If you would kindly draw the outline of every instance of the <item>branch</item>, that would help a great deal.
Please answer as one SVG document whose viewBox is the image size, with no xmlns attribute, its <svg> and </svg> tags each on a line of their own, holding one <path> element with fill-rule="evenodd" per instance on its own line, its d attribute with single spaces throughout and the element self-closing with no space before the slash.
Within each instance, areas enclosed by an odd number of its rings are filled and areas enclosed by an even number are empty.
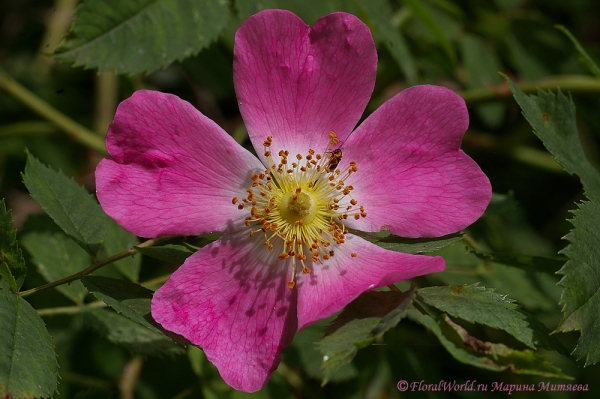
<svg viewBox="0 0 600 399">
<path fill-rule="evenodd" d="M 84 276 L 89 274 L 106 265 L 127 257 L 135 255 L 138 251 L 134 246 L 128 250 L 112 256 L 103 260 L 97 262 L 85 269 L 72 275 L 56 281 L 37 287 L 19 293 L 19 296 L 24 297 L 33 294 L 37 292 L 56 287 L 69 282 L 77 280 Z M 168 236 L 148 240 L 137 246 L 143 248 L 152 246 L 164 241 L 173 238 Z"/>
<path fill-rule="evenodd" d="M 107 153 L 105 146 L 104 139 L 80 124 L 71 119 L 10 77 L 0 68 L 0 87 L 39 115 L 50 121 L 64 131 L 74 139 L 79 142 L 103 154 Z"/>
<path fill-rule="evenodd" d="M 527 94 L 536 94 L 538 89 L 547 90 L 555 90 L 559 88 L 564 92 L 581 93 L 600 93 L 600 80 L 591 76 L 579 75 L 565 76 L 558 76 L 545 78 L 535 82 L 525 83 L 518 84 L 519 89 Z M 458 92 L 469 105 L 496 101 L 500 99 L 513 97 L 508 84 L 504 84 L 495 86 Z"/>
</svg>

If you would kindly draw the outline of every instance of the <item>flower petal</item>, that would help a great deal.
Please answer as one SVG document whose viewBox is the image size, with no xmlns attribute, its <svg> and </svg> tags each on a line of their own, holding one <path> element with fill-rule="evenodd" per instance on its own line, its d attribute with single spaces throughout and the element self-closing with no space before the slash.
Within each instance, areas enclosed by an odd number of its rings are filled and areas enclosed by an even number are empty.
<svg viewBox="0 0 600 399">
<path fill-rule="evenodd" d="M 288 346 L 297 330 L 296 307 L 296 291 L 286 287 L 290 277 L 288 268 L 277 268 L 277 258 L 271 255 L 262 244 L 262 238 L 251 238 L 245 233 L 227 234 L 217 241 L 203 248 L 187 260 L 154 295 L 152 302 L 152 316 L 166 329 L 182 335 L 194 344 L 202 347 L 207 357 L 218 369 L 223 379 L 233 388 L 252 393 L 262 388 L 279 362 L 281 350 Z"/>
<path fill-rule="evenodd" d="M 468 113 L 462 98 L 447 88 L 435 86 L 416 86 L 403 91 L 385 103 L 362 123 L 344 145 L 344 157 L 338 168 L 343 168 L 348 161 L 356 160 L 358 171 L 348 181 L 354 188 L 353 197 L 365 207 L 368 216 L 357 221 L 347 221 L 349 227 L 365 231 L 388 230 L 395 234 L 407 237 L 440 236 L 461 230 L 479 218 L 491 200 L 491 186 L 489 180 L 474 161 L 458 148 L 468 125 Z"/>
<path fill-rule="evenodd" d="M 173 95 L 152 91 L 138 91 L 120 104 L 107 134 L 107 148 L 113 159 L 104 159 L 98 166 L 96 172 L 97 195 L 104 211 L 126 229 L 139 236 L 154 237 L 161 235 L 193 235 L 216 231 L 233 230 L 238 223 L 243 223 L 243 215 L 232 203 L 233 197 L 244 193 L 251 183 L 250 174 L 255 171 L 264 170 L 264 166 L 217 125 L 198 111 L 189 103 Z"/>
<path fill-rule="evenodd" d="M 357 236 L 347 234 L 348 245 L 340 245 L 335 250 L 335 256 L 331 258 L 321 266 L 313 265 L 312 271 L 309 275 L 305 275 L 302 281 L 297 285 L 298 293 L 298 325 L 301 329 L 340 310 L 366 290 L 377 288 L 425 274 L 442 271 L 445 267 L 444 258 L 420 255 L 414 255 L 383 249 Z M 351 252 L 357 252 L 357 257 L 351 257 Z"/>
<path fill-rule="evenodd" d="M 316 22 L 312 30 L 299 18 L 291 12 L 282 10 L 265 10 L 247 19 L 237 31 L 234 50 L 234 80 L 239 106 L 253 144 L 262 160 L 262 143 L 268 134 L 274 136 L 272 152 L 276 155 L 281 148 L 304 155 L 309 148 L 320 150 L 325 148 L 329 140 L 328 133 L 333 130 L 342 141 L 357 124 L 374 89 L 377 60 L 376 50 L 368 27 L 353 15 L 339 12 L 324 16 Z"/>
</svg>

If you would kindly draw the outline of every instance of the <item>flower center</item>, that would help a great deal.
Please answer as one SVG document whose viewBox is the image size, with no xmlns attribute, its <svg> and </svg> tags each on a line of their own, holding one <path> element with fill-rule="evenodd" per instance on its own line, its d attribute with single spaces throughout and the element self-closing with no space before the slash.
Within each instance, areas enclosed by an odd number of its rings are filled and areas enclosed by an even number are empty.
<svg viewBox="0 0 600 399">
<path fill-rule="evenodd" d="M 279 152 L 279 162 L 275 163 L 271 152 L 272 136 L 268 136 L 264 143 L 264 152 L 269 168 L 263 173 L 252 175 L 252 186 L 246 190 L 247 196 L 241 199 L 234 197 L 232 203 L 237 205 L 239 210 L 247 210 L 251 214 L 245 219 L 245 223 L 250 229 L 250 236 L 261 232 L 265 238 L 264 244 L 270 252 L 281 251 L 277 258 L 281 261 L 292 260 L 292 278 L 288 285 L 289 289 L 294 287 L 296 266 L 301 265 L 303 273 L 308 274 L 312 271 L 307 265 L 308 257 L 313 264 L 321 264 L 335 255 L 334 246 L 346 243 L 345 237 L 348 232 L 345 228 L 343 221 L 351 217 L 358 219 L 366 217 L 366 212 L 351 195 L 353 187 L 344 183 L 348 177 L 359 170 L 354 162 L 350 162 L 348 168 L 342 171 L 337 168 L 342 156 L 342 149 L 331 149 L 340 142 L 334 132 L 329 132 L 330 142 L 323 156 L 310 148 L 305 156 L 298 153 L 290 163 L 289 152 L 283 150 Z M 356 257 L 356 253 L 352 251 L 351 256 Z"/>
<path fill-rule="evenodd" d="M 309 191 L 310 195 L 301 191 L 297 193 L 286 193 L 283 197 L 278 207 L 281 213 L 281 218 L 291 224 L 298 223 L 309 224 L 314 219 L 317 214 L 317 201 Z"/>
</svg>

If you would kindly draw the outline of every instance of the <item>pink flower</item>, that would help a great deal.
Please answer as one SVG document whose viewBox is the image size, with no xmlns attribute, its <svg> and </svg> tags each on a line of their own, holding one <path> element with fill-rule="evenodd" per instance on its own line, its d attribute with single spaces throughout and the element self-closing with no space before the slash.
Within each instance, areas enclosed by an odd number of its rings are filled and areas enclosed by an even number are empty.
<svg viewBox="0 0 600 399">
<path fill-rule="evenodd" d="M 445 87 L 413 86 L 390 99 L 355 129 L 374 87 L 377 60 L 375 47 L 369 30 L 358 18 L 341 12 L 319 18 L 312 30 L 290 11 L 267 10 L 250 17 L 238 30 L 235 40 L 234 80 L 239 106 L 259 159 L 236 143 L 224 130 L 177 96 L 150 91 L 139 91 L 121 103 L 107 135 L 107 147 L 112 158 L 101 161 L 96 172 L 98 198 L 104 210 L 126 229 L 142 237 L 226 232 L 221 238 L 192 255 L 155 294 L 152 303 L 152 316 L 163 326 L 203 348 L 209 360 L 215 364 L 224 380 L 236 389 L 251 392 L 262 388 L 280 361 L 280 352 L 290 343 L 296 331 L 338 311 L 364 291 L 445 269 L 443 258 L 390 252 L 348 232 L 347 228 L 371 232 L 386 230 L 404 237 L 433 237 L 455 232 L 474 222 L 484 211 L 492 195 L 489 181 L 474 161 L 458 149 L 469 119 L 463 99 Z"/>
</svg>

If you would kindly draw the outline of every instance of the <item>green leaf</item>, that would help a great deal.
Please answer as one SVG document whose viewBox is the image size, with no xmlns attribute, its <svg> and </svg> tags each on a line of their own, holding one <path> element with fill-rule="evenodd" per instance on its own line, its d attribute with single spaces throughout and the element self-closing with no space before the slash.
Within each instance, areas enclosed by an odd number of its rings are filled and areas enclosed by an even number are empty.
<svg viewBox="0 0 600 399">
<path fill-rule="evenodd" d="M 174 264 L 182 264 L 188 257 L 194 253 L 188 248 L 184 246 L 178 245 L 164 245 L 166 246 L 148 247 L 135 247 L 139 252 L 145 255 Z"/>
<path fill-rule="evenodd" d="M 412 305 L 415 294 L 414 286 L 408 291 L 403 293 L 391 291 L 384 292 L 374 291 L 368 291 L 362 294 L 346 308 L 327 330 L 331 333 L 316 344 L 324 359 L 321 368 L 324 376 L 323 383 L 327 382 L 343 367 L 349 364 L 360 349 L 369 345 L 390 329 L 396 326 Z"/>
<path fill-rule="evenodd" d="M 382 40 L 394 59 L 398 64 L 407 81 L 408 85 L 413 85 L 417 84 L 418 72 L 414 58 L 411 53 L 406 42 L 399 29 L 393 25 L 391 20 L 392 10 L 388 2 L 384 0 L 357 0 L 366 15 L 370 21 L 369 25 L 376 35 Z"/>
<path fill-rule="evenodd" d="M 600 362 L 600 345 L 597 340 L 600 328 L 596 322 L 600 313 L 600 251 L 597 246 L 600 241 L 600 173 L 586 158 L 577 131 L 575 119 L 575 108 L 573 102 L 560 93 L 556 95 L 550 93 L 538 92 L 538 97 L 525 95 L 508 79 L 514 95 L 535 132 L 558 163 L 570 173 L 578 174 L 590 200 L 579 205 L 579 209 L 573 212 L 575 217 L 572 221 L 574 228 L 565 238 L 571 243 L 561 252 L 570 259 L 558 273 L 564 276 L 559 283 L 563 290 L 560 302 L 563 306 L 563 318 L 557 330 L 563 332 L 579 330 L 581 335 L 574 353 L 580 359 L 585 359 L 585 366 Z"/>
<path fill-rule="evenodd" d="M 469 231 L 475 236 L 485 238 L 485 243 L 496 252 L 511 253 L 544 256 L 551 256 L 556 254 L 554 246 L 539 234 L 529 221 L 526 212 L 516 199 L 512 193 L 504 195 L 493 193 L 491 202 L 481 218 L 473 225 L 469 227 Z"/>
<path fill-rule="evenodd" d="M 45 397 L 52 396 L 57 387 L 58 365 L 51 338 L 42 320 L 35 310 L 23 299 L 8 291 L 0 290 L 0 397 L 18 399 Z"/>
<path fill-rule="evenodd" d="M 291 344 L 283 354 L 283 362 L 290 364 L 299 364 L 309 377 L 319 380 L 323 380 L 323 375 L 321 368 L 323 356 L 319 351 L 315 343 L 322 339 L 324 329 L 331 320 L 323 319 L 297 332 Z M 350 363 L 338 369 L 335 373 L 330 373 L 329 378 L 329 382 L 337 382 L 346 381 L 356 377 L 358 373 L 354 364 Z"/>
<path fill-rule="evenodd" d="M 402 0 L 412 11 L 417 19 L 423 24 L 438 41 L 446 53 L 452 64 L 456 64 L 456 53 L 446 34 L 432 13 L 428 8 L 426 4 L 420 0 Z"/>
<path fill-rule="evenodd" d="M 151 330 L 157 334 L 161 334 L 159 330 L 149 323 L 146 319 L 150 314 L 150 303 L 153 293 L 152 291 L 132 282 L 99 276 L 86 276 L 80 279 L 90 292 L 98 299 L 102 301 L 119 313 Z"/>
<path fill-rule="evenodd" d="M 313 25 L 316 20 L 326 15 L 335 11 L 344 11 L 356 14 L 356 12 L 348 7 L 349 0 L 336 1 L 337 5 L 330 1 L 284 0 L 235 0 L 235 6 L 243 20 L 254 14 L 265 9 L 281 9 L 290 10 L 304 20 L 308 24 Z"/>
<path fill-rule="evenodd" d="M 57 172 L 43 165 L 29 153 L 23 177 L 23 181 L 33 197 L 53 220 L 60 227 L 83 248 L 94 257 L 101 246 L 106 232 L 107 218 L 97 202 L 86 190 L 61 172 Z"/>
<path fill-rule="evenodd" d="M 173 340 L 182 344 L 188 344 L 187 340 L 180 336 L 172 333 L 165 330 L 152 318 L 150 309 L 153 292 L 137 284 L 128 281 L 99 276 L 85 276 L 81 280 L 86 287 L 94 296 L 119 313 L 150 330 L 153 334 L 161 336 L 165 335 Z"/>
<path fill-rule="evenodd" d="M 540 322 L 520 309 L 516 303 L 505 295 L 498 294 L 492 289 L 481 287 L 476 284 L 466 285 L 442 287 L 430 287 L 419 289 L 417 293 L 419 299 L 431 306 L 451 315 L 473 323 L 477 323 L 505 331 L 529 347 L 535 349 L 537 345 L 541 346 L 547 349 L 555 350 L 568 356 L 568 352 L 556 338 L 549 336 L 550 331 Z"/>
<path fill-rule="evenodd" d="M 126 1 L 114 0 L 88 1 L 82 3 L 76 12 L 72 30 L 64 44 L 56 50 L 54 57 L 58 60 L 89 68 L 97 68 L 101 71 L 114 70 L 120 74 L 135 74 L 145 72 L 149 73 L 167 66 L 176 60 L 181 60 L 199 52 L 217 38 L 229 21 L 229 3 L 224 0 L 132 0 Z"/>
<path fill-rule="evenodd" d="M 556 311 L 560 295 L 560 290 L 556 285 L 557 280 L 553 275 L 546 273 L 528 273 L 521 267 L 507 266 L 496 262 L 486 257 L 479 256 L 468 250 L 464 243 L 458 243 L 431 254 L 443 256 L 447 266 L 444 272 L 435 275 L 436 285 L 440 280 L 446 285 L 455 285 L 480 283 L 489 287 L 495 287 L 498 291 L 510 292 L 512 298 L 517 300 L 521 304 L 529 309 L 536 310 Z"/>
<path fill-rule="evenodd" d="M 495 51 L 494 53 L 483 40 L 477 36 L 467 34 L 462 37 L 460 44 L 464 63 L 464 67 L 467 72 L 467 87 L 470 89 L 475 89 L 502 84 L 502 79 L 498 72 L 503 69 Z M 477 105 L 476 110 L 480 116 L 489 126 L 498 127 L 504 122 L 504 115 L 505 105 L 501 103 Z"/>
<path fill-rule="evenodd" d="M 385 249 L 412 254 L 419 254 L 433 252 L 461 241 L 461 236 L 455 236 L 447 238 L 442 238 L 434 239 L 430 238 L 424 239 L 408 239 L 395 236 L 390 236 L 389 238 L 383 239 L 375 244 Z"/>
<path fill-rule="evenodd" d="M 500 253 L 494 252 L 495 253 L 469 248 L 470 252 L 474 253 L 479 258 L 506 265 L 516 267 L 529 272 L 540 272 L 550 274 L 556 274 L 564 264 L 566 259 L 558 257 L 553 258 L 549 257 L 532 256 L 519 254 Z"/>
<path fill-rule="evenodd" d="M 600 343 L 597 339 L 600 335 L 600 326 L 598 319 L 600 312 L 600 246 L 600 201 L 592 197 L 593 200 L 578 204 L 579 209 L 573 211 L 576 217 L 570 221 L 575 228 L 564 238 L 571 242 L 561 253 L 571 258 L 558 273 L 564 276 L 558 284 L 564 288 L 561 299 L 563 318 L 557 330 L 563 332 L 578 330 L 582 333 L 574 352 L 578 359 L 585 359 L 585 366 L 600 362 Z"/>
<path fill-rule="evenodd" d="M 0 200 L 0 276 L 4 277 L 8 283 L 12 291 L 16 293 L 20 288 L 24 280 L 26 272 L 26 268 L 24 260 L 16 238 L 16 232 L 12 218 L 11 212 L 7 210 L 4 200 Z"/>
<path fill-rule="evenodd" d="M 39 272 L 48 282 L 52 282 L 79 272 L 90 266 L 91 262 L 90 256 L 68 237 L 62 232 L 55 233 L 47 232 L 40 233 L 36 232 L 32 232 L 23 236 L 21 241 L 24 247 L 32 256 L 32 261 L 36 266 Z M 61 293 L 78 304 L 82 304 L 84 299 L 87 294 L 87 290 L 80 281 L 75 281 L 68 284 L 64 284 L 55 288 Z"/>
<path fill-rule="evenodd" d="M 139 239 L 134 235 L 126 231 L 111 218 L 107 218 L 107 231 L 103 246 L 99 253 L 99 258 L 103 259 L 125 251 L 139 244 Z M 117 261 L 112 264 L 121 274 L 131 281 L 137 282 L 141 265 L 141 256 L 133 256 L 124 258 Z"/>
<path fill-rule="evenodd" d="M 536 28 L 533 28 L 528 32 L 516 35 L 514 23 L 512 23 L 512 32 L 507 32 L 506 34 L 507 49 L 509 52 L 509 61 L 510 59 L 519 76 L 526 81 L 536 81 L 548 76 L 552 74 L 551 73 L 547 65 L 534 54 L 531 51 L 531 46 L 537 44 L 528 43 L 524 43 L 522 39 L 523 36 L 534 36 Z"/>
<path fill-rule="evenodd" d="M 499 372 L 507 370 L 513 373 L 535 375 L 548 377 L 572 379 L 570 377 L 562 373 L 561 370 L 550 364 L 530 350 L 517 351 L 502 344 L 484 342 L 468 334 L 468 332 L 454 322 L 445 315 L 441 315 L 438 320 L 415 311 L 408 313 L 410 317 L 421 324 L 434 333 L 446 350 L 458 361 L 480 368 Z"/>
<path fill-rule="evenodd" d="M 510 79 L 506 77 L 515 99 L 521 108 L 525 117 L 533 128 L 534 132 L 559 164 L 570 174 L 576 174 L 580 177 L 586 192 L 600 199 L 600 175 L 597 169 L 587 160 L 580 141 L 576 124 L 575 107 L 572 100 L 563 95 L 560 91 L 556 94 L 539 90 L 537 96 L 524 94 Z"/>
<path fill-rule="evenodd" d="M 555 27 L 563 32 L 569 39 L 573 44 L 578 53 L 580 54 L 582 61 L 586 66 L 595 76 L 600 78 L 600 69 L 574 36 L 571 33 L 567 28 L 562 25 L 555 25 Z"/>
<path fill-rule="evenodd" d="M 83 314 L 88 325 L 104 336 L 110 341 L 126 348 L 132 352 L 144 355 L 156 356 L 166 354 L 178 354 L 183 353 L 183 348 L 174 343 L 173 341 L 161 334 L 157 334 L 150 330 L 124 316 L 107 309 L 101 309 L 85 307 Z"/>
<path fill-rule="evenodd" d="M 466 34 L 461 38 L 461 50 L 464 60 L 464 66 L 467 71 L 467 87 L 472 89 L 502 84 L 502 78 L 498 73 L 502 68 L 501 64 L 497 57 L 496 53 L 490 49 L 484 40 L 477 36 Z"/>
</svg>

